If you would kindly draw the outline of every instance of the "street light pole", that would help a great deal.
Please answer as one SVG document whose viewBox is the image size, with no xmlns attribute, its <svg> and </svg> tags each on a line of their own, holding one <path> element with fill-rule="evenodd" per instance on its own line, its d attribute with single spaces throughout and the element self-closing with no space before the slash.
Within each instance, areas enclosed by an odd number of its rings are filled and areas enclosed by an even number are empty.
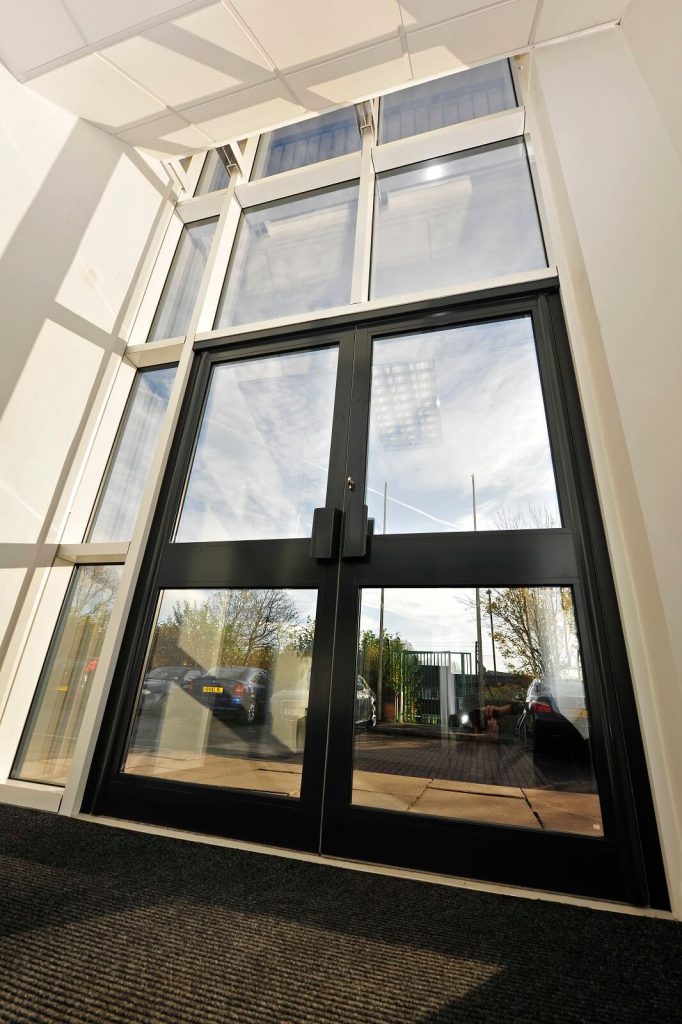
<svg viewBox="0 0 682 1024">
<path fill-rule="evenodd" d="M 480 703 L 483 697 L 484 681 L 484 673 L 482 657 L 482 633 L 481 614 L 480 591 L 476 586 L 476 616 L 477 638 L 477 665 L 478 687 L 479 687 L 477 700 Z M 474 531 L 477 531 L 476 496 L 475 483 L 475 477 L 472 473 L 471 477 L 472 485 L 473 521 Z"/>
<path fill-rule="evenodd" d="M 486 592 L 488 597 L 488 607 L 490 619 L 490 629 L 492 645 L 493 666 L 494 678 L 494 684 L 497 688 L 497 677 L 496 660 L 495 643 L 493 629 L 493 617 L 491 599 L 491 590 L 489 587 Z"/>
<path fill-rule="evenodd" d="M 383 662 L 384 640 L 384 589 L 382 586 L 380 594 L 379 642 L 379 658 L 377 688 L 377 718 L 379 722 L 383 719 Z M 387 481 L 384 485 L 383 514 L 383 534 L 386 534 L 387 502 Z"/>
</svg>

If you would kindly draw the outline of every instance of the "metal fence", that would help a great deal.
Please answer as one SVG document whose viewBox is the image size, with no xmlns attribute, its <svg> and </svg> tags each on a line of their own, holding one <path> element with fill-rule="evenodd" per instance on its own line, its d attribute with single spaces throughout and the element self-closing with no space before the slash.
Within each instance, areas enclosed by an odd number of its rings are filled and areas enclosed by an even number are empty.
<svg viewBox="0 0 682 1024">
<path fill-rule="evenodd" d="M 467 652 L 401 650 L 399 671 L 393 674 L 392 684 L 395 692 L 397 722 L 431 725 L 447 724 L 447 717 L 474 706 L 478 698 L 478 681 L 472 673 L 472 655 Z"/>
</svg>

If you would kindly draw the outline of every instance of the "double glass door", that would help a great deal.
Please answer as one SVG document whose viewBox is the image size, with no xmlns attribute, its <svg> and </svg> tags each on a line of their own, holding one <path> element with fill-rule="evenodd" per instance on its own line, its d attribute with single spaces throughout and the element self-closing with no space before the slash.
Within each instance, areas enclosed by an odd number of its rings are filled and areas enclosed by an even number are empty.
<svg viewBox="0 0 682 1024">
<path fill-rule="evenodd" d="M 622 743 L 609 716 L 609 659 L 604 656 L 605 624 L 594 615 L 595 569 L 585 563 L 587 522 L 547 295 L 533 294 L 488 304 L 351 325 L 330 331 L 205 347 L 199 354 L 135 603 L 92 779 L 91 808 L 104 813 L 307 851 L 586 894 L 645 900 L 645 871 L 632 851 L 637 818 L 629 787 L 615 768 Z"/>
</svg>

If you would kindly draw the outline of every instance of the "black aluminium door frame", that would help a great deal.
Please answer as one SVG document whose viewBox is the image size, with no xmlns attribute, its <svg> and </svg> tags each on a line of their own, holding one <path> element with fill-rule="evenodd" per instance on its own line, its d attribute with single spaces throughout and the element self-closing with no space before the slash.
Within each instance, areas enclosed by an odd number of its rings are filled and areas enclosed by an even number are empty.
<svg viewBox="0 0 682 1024">
<path fill-rule="evenodd" d="M 394 535 L 381 536 L 369 530 L 365 557 L 342 559 L 338 603 L 347 613 L 338 619 L 323 822 L 322 853 L 424 870 L 636 903 L 669 906 L 631 687 L 596 492 L 557 289 L 533 294 L 430 313 L 422 311 L 397 321 L 376 322 L 359 329 L 356 356 L 348 472 L 357 485 L 346 501 L 352 506 L 364 504 L 373 339 L 530 315 L 532 322 L 563 528 L 500 532 Z M 352 701 L 347 680 L 352 672 L 357 645 L 361 587 L 484 587 L 497 586 L 560 586 L 571 587 L 584 666 L 594 759 L 605 828 L 603 837 L 595 838 L 417 815 L 351 805 L 353 732 Z"/>
<path fill-rule="evenodd" d="M 326 854 L 668 908 L 669 904 L 642 745 L 604 535 L 557 284 L 545 281 L 440 300 L 328 319 L 325 325 L 298 325 L 275 331 L 246 332 L 228 343 L 219 339 L 195 343 L 198 354 L 178 433 L 125 641 L 129 653 L 120 659 L 86 797 L 86 810 L 305 849 L 316 849 L 319 836 L 310 815 L 321 806 L 323 778 L 310 779 L 307 822 L 304 796 L 295 811 L 280 799 L 259 796 L 256 804 L 270 808 L 267 827 L 262 826 L 252 800 L 235 790 L 222 799 L 230 808 L 230 829 L 216 828 L 214 794 L 210 787 L 191 786 L 191 812 L 176 783 L 137 786 L 115 771 L 123 724 L 132 711 L 133 685 L 124 681 L 140 671 L 151 623 L 150 580 L 160 564 L 164 525 L 173 516 L 191 441 L 201 413 L 197 397 L 213 360 L 327 345 L 347 330 L 357 332 L 355 365 L 340 361 L 340 386 L 349 402 L 353 370 L 353 414 L 347 466 L 340 467 L 342 444 L 337 445 L 334 495 L 328 492 L 328 506 L 345 507 L 346 523 L 363 502 L 372 337 L 526 315 L 532 316 L 551 447 L 564 525 L 563 529 L 520 531 L 512 538 L 490 533 L 447 535 L 448 559 L 442 559 L 442 535 L 369 537 L 368 556 L 341 563 L 337 605 L 345 610 L 335 634 L 335 661 L 331 645 L 316 642 L 310 709 L 321 723 L 326 711 L 322 674 L 333 672 L 328 750 L 319 736 L 305 745 L 308 764 L 326 765 L 322 851 Z M 354 689 L 346 681 L 354 679 L 360 585 L 392 585 L 437 586 L 552 583 L 572 587 L 583 653 L 606 838 L 595 839 L 416 816 L 408 822 L 402 814 L 350 806 Z M 244 560 L 267 585 L 276 585 L 268 561 L 242 541 Z M 334 562 L 316 563 L 328 585 L 338 572 Z M 332 622 L 331 584 L 317 612 Z M 343 433 L 338 390 L 334 431 Z M 357 482 L 353 493 L 342 487 L 347 473 Z M 283 573 L 280 585 L 293 585 Z"/>
<path fill-rule="evenodd" d="M 310 851 L 318 851 L 323 778 L 319 765 L 324 765 L 328 711 L 328 680 L 331 674 L 331 641 L 333 637 L 338 569 L 335 561 L 311 557 L 311 538 L 174 543 L 172 539 L 208 396 L 214 366 L 288 353 L 337 348 L 338 359 L 325 509 L 331 511 L 342 507 L 352 375 L 354 332 L 344 328 L 291 338 L 286 342 L 270 339 L 208 352 L 195 360 L 145 559 L 133 603 L 84 805 L 96 813 Z M 300 800 L 234 789 L 148 778 L 121 771 L 160 594 L 165 588 L 301 588 L 318 590 L 317 615 Z"/>
</svg>

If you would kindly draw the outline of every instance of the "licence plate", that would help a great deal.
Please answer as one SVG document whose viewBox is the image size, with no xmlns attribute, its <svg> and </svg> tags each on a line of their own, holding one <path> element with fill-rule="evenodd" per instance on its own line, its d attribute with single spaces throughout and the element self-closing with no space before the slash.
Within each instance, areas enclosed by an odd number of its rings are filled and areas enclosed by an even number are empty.
<svg viewBox="0 0 682 1024">
<path fill-rule="evenodd" d="M 224 687 L 212 686 L 203 686 L 203 692 L 206 693 L 222 694 L 224 691 Z"/>
<path fill-rule="evenodd" d="M 284 718 L 303 718 L 307 709 L 298 704 L 291 704 L 284 702 L 282 708 L 282 714 Z"/>
<path fill-rule="evenodd" d="M 579 709 L 576 713 L 576 718 L 579 718 L 584 719 L 588 718 L 588 713 L 587 709 Z"/>
</svg>

